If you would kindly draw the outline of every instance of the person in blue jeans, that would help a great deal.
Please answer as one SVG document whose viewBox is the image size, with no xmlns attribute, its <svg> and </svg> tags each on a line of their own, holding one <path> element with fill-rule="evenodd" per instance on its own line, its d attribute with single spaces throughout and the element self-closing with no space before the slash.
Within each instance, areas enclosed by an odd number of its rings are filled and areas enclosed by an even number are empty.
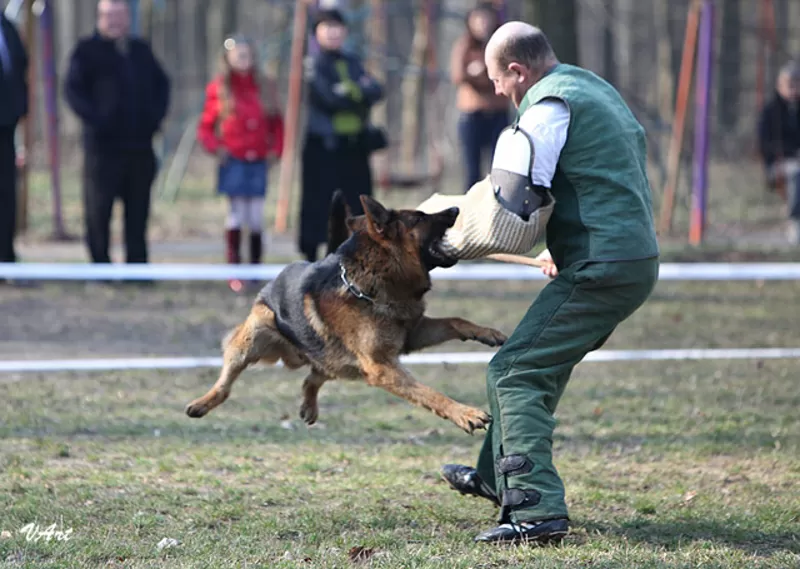
<svg viewBox="0 0 800 569">
<path fill-rule="evenodd" d="M 489 79 L 484 61 L 484 54 L 486 43 L 499 24 L 497 12 L 490 3 L 482 3 L 469 12 L 466 18 L 464 35 L 454 44 L 451 54 L 451 80 L 457 87 L 456 106 L 460 113 L 458 124 L 458 133 L 464 170 L 464 192 L 486 175 L 499 134 L 510 122 L 509 103 L 505 98 L 496 94 L 492 83 Z"/>
</svg>

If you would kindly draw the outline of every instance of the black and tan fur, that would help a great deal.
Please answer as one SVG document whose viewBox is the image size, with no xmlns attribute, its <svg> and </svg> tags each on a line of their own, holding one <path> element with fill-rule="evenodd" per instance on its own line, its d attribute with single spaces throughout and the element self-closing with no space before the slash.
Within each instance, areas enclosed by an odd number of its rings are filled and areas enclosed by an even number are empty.
<svg viewBox="0 0 800 569">
<path fill-rule="evenodd" d="M 190 417 L 201 417 L 226 400 L 236 379 L 250 365 L 257 362 L 275 363 L 281 360 L 289 370 L 307 366 L 311 369 L 302 386 L 303 396 L 300 415 L 306 423 L 313 424 L 318 418 L 318 392 L 326 381 L 337 378 L 363 380 L 451 421 L 468 433 L 486 426 L 491 419 L 485 412 L 458 402 L 419 382 L 399 362 L 400 355 L 424 349 L 451 340 L 474 340 L 489 346 L 499 346 L 507 339 L 501 332 L 458 318 L 430 318 L 425 316 L 424 296 L 431 287 L 429 271 L 436 267 L 450 267 L 455 263 L 440 253 L 438 245 L 445 232 L 456 220 L 458 210 L 454 208 L 430 215 L 411 210 L 389 210 L 367 196 L 360 197 L 366 214 L 350 218 L 339 195 L 332 204 L 328 256 L 315 263 L 299 262 L 290 264 L 259 293 L 246 320 L 232 331 L 223 342 L 224 362 L 219 378 L 209 392 L 187 405 L 186 412 Z"/>
</svg>

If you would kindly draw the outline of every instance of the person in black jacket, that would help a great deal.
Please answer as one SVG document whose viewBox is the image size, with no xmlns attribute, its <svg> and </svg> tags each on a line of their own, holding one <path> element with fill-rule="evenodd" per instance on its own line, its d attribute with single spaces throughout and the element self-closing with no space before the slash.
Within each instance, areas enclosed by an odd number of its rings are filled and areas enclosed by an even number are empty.
<svg viewBox="0 0 800 569">
<path fill-rule="evenodd" d="M 791 61 L 782 68 L 777 79 L 775 96 L 762 110 L 758 126 L 759 146 L 769 185 L 773 188 L 785 187 L 790 220 L 789 240 L 800 245 L 800 64 Z"/>
<path fill-rule="evenodd" d="M 149 215 L 151 190 L 157 168 L 152 141 L 168 111 L 170 83 L 148 44 L 129 35 L 130 11 L 125 0 L 99 0 L 96 31 L 91 37 L 81 39 L 71 55 L 64 87 L 67 102 L 84 124 L 84 201 L 86 240 L 92 262 L 109 263 L 109 227 L 114 200 L 119 197 L 123 202 L 126 258 L 127 263 L 146 263 L 148 259 L 146 232 Z"/>
<path fill-rule="evenodd" d="M 340 188 L 354 216 L 363 212 L 358 195 L 372 195 L 373 182 L 369 159 L 371 152 L 383 147 L 387 141 L 369 124 L 369 110 L 384 96 L 383 87 L 366 73 L 360 60 L 355 55 L 342 51 L 347 32 L 346 23 L 339 9 L 320 10 L 315 21 L 314 32 L 321 50 L 310 62 L 307 75 L 308 115 L 302 155 L 302 191 L 299 248 L 308 261 L 316 261 L 318 246 L 326 241 L 328 211 L 334 191 Z"/>
<path fill-rule="evenodd" d="M 28 113 L 28 96 L 27 75 L 28 59 L 21 39 L 15 27 L 4 14 L 0 13 L 0 262 L 17 262 L 14 245 L 17 205 L 16 195 L 17 187 L 17 167 L 15 141 L 15 133 L 18 121 Z"/>
</svg>

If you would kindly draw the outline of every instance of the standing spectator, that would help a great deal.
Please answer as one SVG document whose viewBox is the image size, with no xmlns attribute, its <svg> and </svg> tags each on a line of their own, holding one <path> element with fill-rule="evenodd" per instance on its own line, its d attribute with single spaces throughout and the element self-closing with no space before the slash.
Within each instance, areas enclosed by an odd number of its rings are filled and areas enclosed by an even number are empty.
<svg viewBox="0 0 800 569">
<path fill-rule="evenodd" d="M 766 171 L 768 182 L 772 188 L 785 187 L 790 221 L 789 232 L 789 241 L 800 245 L 800 158 L 800 64 L 791 61 L 781 69 L 777 79 L 775 96 L 761 112 L 758 128 L 760 150 Z"/>
<path fill-rule="evenodd" d="M 496 11 L 490 3 L 482 3 L 467 14 L 464 33 L 454 45 L 451 52 L 451 80 L 457 87 L 456 107 L 460 113 L 458 129 L 465 179 L 465 191 L 482 178 L 488 169 L 484 167 L 484 153 L 488 154 L 491 160 L 499 134 L 510 122 L 509 105 L 507 99 L 495 93 L 494 86 L 488 76 L 484 58 L 486 43 L 499 24 L 499 19 Z"/>
<path fill-rule="evenodd" d="M 120 198 L 124 205 L 124 226 L 127 263 L 146 263 L 148 259 L 146 233 L 150 208 L 151 188 L 157 169 L 152 141 L 167 113 L 169 101 L 169 80 L 147 43 L 129 35 L 130 11 L 126 0 L 100 0 L 97 7 L 96 33 L 80 40 L 71 55 L 64 87 L 67 102 L 84 124 L 84 207 L 86 238 L 92 263 L 109 263 L 109 235 L 112 210 L 115 199 Z"/>
<path fill-rule="evenodd" d="M 14 245 L 17 207 L 16 193 L 17 189 L 17 167 L 15 145 L 15 132 L 18 121 L 28 113 L 28 95 L 27 76 L 28 59 L 21 39 L 15 27 L 4 14 L 0 13 L 0 262 L 12 263 L 17 261 Z"/>
<path fill-rule="evenodd" d="M 281 157 L 283 144 L 283 122 L 277 99 L 277 89 L 274 83 L 257 72 L 255 47 L 247 38 L 236 36 L 225 40 L 220 74 L 208 84 L 203 112 L 198 127 L 198 139 L 207 151 L 218 156 L 219 162 L 217 191 L 228 197 L 229 211 L 225 231 L 228 264 L 241 263 L 240 248 L 243 225 L 249 230 L 249 251 L 251 264 L 261 264 L 263 243 L 262 233 L 268 169 L 267 156 Z M 242 291 L 242 281 L 234 279 L 228 284 L 236 292 Z"/>
<path fill-rule="evenodd" d="M 347 34 L 347 28 L 343 16 L 338 9 L 319 11 L 313 29 L 321 50 L 309 64 L 307 83 L 309 96 L 306 135 L 302 155 L 302 191 L 299 247 L 306 259 L 316 261 L 318 246 L 326 241 L 328 209 L 334 191 L 340 188 L 354 215 L 360 214 L 362 210 L 358 195 L 372 195 L 372 175 L 369 159 L 370 153 L 383 145 L 369 123 L 369 111 L 383 96 L 383 87 L 365 72 L 363 65 L 357 57 L 342 50 Z"/>
</svg>

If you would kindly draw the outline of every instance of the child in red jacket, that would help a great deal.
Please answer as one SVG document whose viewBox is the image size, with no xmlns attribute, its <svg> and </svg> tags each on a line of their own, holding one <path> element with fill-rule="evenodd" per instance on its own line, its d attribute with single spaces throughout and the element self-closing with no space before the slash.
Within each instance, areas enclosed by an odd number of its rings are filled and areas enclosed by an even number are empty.
<svg viewBox="0 0 800 569">
<path fill-rule="evenodd" d="M 227 262 L 233 264 L 241 263 L 240 248 L 243 226 L 249 229 L 250 263 L 257 264 L 261 262 L 263 242 L 263 212 L 267 185 L 268 157 L 281 158 L 283 146 L 283 120 L 279 109 L 275 83 L 257 72 L 255 48 L 251 41 L 240 35 L 225 40 L 220 74 L 207 85 L 204 108 L 198 126 L 198 139 L 205 149 L 219 158 L 217 191 L 229 198 L 229 213 L 226 223 Z M 243 287 L 240 280 L 232 280 L 229 284 L 238 293 Z"/>
</svg>

